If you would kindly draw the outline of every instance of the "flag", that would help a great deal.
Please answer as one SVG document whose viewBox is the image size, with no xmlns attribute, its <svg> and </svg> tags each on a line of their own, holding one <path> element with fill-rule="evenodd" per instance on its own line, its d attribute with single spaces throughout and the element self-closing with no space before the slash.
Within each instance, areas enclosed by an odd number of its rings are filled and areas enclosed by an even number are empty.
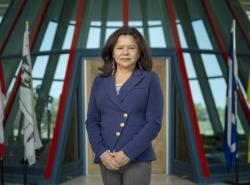
<svg viewBox="0 0 250 185">
<path fill-rule="evenodd" d="M 2 84 L 0 84 L 0 160 L 2 160 L 4 155 L 4 151 L 5 147 L 4 142 L 4 129 L 3 125 L 4 113 L 4 102 L 5 98 L 2 88 L 1 89 L 2 85 L 1 87 Z"/>
<path fill-rule="evenodd" d="M 237 66 L 236 53 L 235 32 L 235 21 L 233 21 L 230 37 L 229 54 L 228 58 L 227 75 L 227 83 L 226 98 L 225 119 L 224 141 L 224 148 L 226 164 L 229 171 L 233 164 L 234 163 L 237 156 L 237 118 L 237 85 Z"/>
<path fill-rule="evenodd" d="M 247 96 L 247 100 L 250 104 L 250 72 L 249 74 L 248 83 Z M 249 136 L 248 141 L 248 163 L 250 163 L 250 132 L 249 130 L 249 134 L 248 138 Z"/>
<path fill-rule="evenodd" d="M 29 165 L 35 164 L 36 160 L 35 150 L 43 146 L 39 137 L 37 126 L 35 113 L 33 103 L 32 81 L 32 74 L 31 59 L 29 47 L 29 36 L 28 23 L 26 23 L 26 29 L 24 34 L 23 47 L 23 54 L 21 68 L 22 72 L 21 77 L 20 97 L 19 102 L 20 110 L 23 115 L 23 119 L 24 141 L 24 159 L 27 160 Z"/>
</svg>

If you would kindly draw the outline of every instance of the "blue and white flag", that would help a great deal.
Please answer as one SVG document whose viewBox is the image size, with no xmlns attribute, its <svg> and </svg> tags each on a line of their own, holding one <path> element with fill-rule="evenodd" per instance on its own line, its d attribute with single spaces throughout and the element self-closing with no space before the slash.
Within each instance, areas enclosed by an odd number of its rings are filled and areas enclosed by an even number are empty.
<svg viewBox="0 0 250 185">
<path fill-rule="evenodd" d="M 228 170 L 230 170 L 237 156 L 237 85 L 238 73 L 237 64 L 236 53 L 235 32 L 235 22 L 233 19 L 233 23 L 230 36 L 229 54 L 228 58 L 227 77 L 227 85 L 226 98 L 225 119 L 224 141 L 224 146 L 225 158 Z"/>
</svg>

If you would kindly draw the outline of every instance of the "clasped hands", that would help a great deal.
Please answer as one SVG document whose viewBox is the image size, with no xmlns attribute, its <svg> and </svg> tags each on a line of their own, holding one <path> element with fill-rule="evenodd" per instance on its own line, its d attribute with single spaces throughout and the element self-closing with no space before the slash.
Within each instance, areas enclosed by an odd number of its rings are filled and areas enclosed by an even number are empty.
<svg viewBox="0 0 250 185">
<path fill-rule="evenodd" d="M 129 159 L 123 152 L 123 151 L 114 152 L 112 153 L 109 151 L 105 151 L 100 157 L 102 163 L 107 169 L 112 170 L 117 170 L 121 167 L 124 166 L 129 163 L 130 160 Z"/>
</svg>

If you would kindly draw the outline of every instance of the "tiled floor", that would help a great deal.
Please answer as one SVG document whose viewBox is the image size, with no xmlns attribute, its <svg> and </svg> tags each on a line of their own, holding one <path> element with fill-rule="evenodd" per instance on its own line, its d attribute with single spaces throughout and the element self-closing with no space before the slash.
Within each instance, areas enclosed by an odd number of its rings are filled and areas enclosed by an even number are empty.
<svg viewBox="0 0 250 185">
<path fill-rule="evenodd" d="M 153 175 L 152 178 L 151 185 L 196 185 L 196 183 L 174 176 L 158 175 Z M 71 180 L 61 184 L 62 185 L 102 185 L 101 177 L 98 175 L 93 175 L 89 176 L 82 176 Z M 215 185 L 226 185 L 222 183 L 218 184 L 212 184 Z"/>
</svg>

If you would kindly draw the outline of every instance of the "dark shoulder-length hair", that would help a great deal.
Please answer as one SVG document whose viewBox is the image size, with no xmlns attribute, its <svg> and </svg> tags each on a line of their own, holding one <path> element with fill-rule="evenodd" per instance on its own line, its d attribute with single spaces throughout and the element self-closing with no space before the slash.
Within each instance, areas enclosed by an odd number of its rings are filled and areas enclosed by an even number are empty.
<svg viewBox="0 0 250 185">
<path fill-rule="evenodd" d="M 136 28 L 124 26 L 118 29 L 114 32 L 111 35 L 108 39 L 102 50 L 101 54 L 104 62 L 103 66 L 98 69 L 101 71 L 101 76 L 108 76 L 115 72 L 116 68 L 116 63 L 114 67 L 113 64 L 113 50 L 115 46 L 120 35 L 132 35 L 135 40 L 138 46 L 139 51 L 140 55 L 137 62 L 136 63 L 136 69 L 140 69 L 146 71 L 151 71 L 152 67 L 152 60 L 149 49 L 145 40 L 141 34 Z"/>
</svg>

